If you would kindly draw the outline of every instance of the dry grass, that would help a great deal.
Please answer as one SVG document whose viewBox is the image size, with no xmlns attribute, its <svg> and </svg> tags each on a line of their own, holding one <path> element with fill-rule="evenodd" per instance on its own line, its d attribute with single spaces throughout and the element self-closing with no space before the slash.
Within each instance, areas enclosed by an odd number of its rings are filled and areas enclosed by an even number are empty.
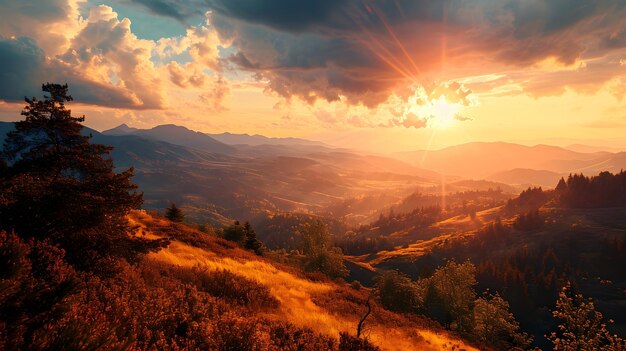
<svg viewBox="0 0 626 351">
<path fill-rule="evenodd" d="M 221 271 L 226 270 L 266 286 L 271 294 L 279 303 L 277 308 L 263 313 L 266 318 L 288 322 L 298 327 L 310 328 L 316 332 L 336 337 L 342 332 L 354 333 L 359 319 L 364 309 L 363 305 L 369 293 L 367 289 L 355 290 L 344 284 L 339 284 L 329 281 L 311 281 L 295 269 L 261 258 L 237 247 L 231 243 L 218 238 L 212 237 L 183 225 L 175 225 L 165 220 L 154 217 L 144 212 L 139 211 L 131 214 L 131 221 L 140 227 L 142 235 L 158 237 L 169 237 L 174 239 L 169 247 L 157 253 L 149 254 L 149 260 L 185 267 L 199 267 L 211 271 Z M 395 314 L 376 306 L 375 311 L 367 322 L 366 334 L 373 343 L 385 350 L 476 350 L 443 330 L 423 319 L 406 317 Z"/>
</svg>

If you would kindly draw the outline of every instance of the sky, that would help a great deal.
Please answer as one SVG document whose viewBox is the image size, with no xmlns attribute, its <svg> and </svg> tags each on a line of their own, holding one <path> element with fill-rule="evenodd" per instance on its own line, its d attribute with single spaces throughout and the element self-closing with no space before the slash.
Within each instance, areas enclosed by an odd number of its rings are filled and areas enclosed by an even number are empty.
<svg viewBox="0 0 626 351">
<path fill-rule="evenodd" d="M 573 142 L 626 148 L 626 20 L 626 0 L 581 1 L 575 0 L 361 0 L 85 0 L 0 0 L 0 121 L 20 120 L 24 96 L 40 96 L 42 82 L 69 83 L 73 113 L 86 115 L 86 125 L 101 131 L 123 123 L 143 129 L 162 124 L 174 124 L 209 133 L 229 132 L 310 138 L 341 146 L 373 151 L 401 151 L 443 147 L 474 141 L 507 141 L 529 144 L 546 143 L 567 145 Z"/>
</svg>

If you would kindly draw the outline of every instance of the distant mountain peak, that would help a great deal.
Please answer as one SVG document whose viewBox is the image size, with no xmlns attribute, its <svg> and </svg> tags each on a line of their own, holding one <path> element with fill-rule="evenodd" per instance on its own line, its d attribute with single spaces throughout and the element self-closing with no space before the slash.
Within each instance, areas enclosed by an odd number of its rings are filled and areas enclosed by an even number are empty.
<svg viewBox="0 0 626 351">
<path fill-rule="evenodd" d="M 102 134 L 109 135 L 121 135 L 130 134 L 135 132 L 139 130 L 139 129 L 131 127 L 130 127 L 125 123 L 123 123 L 118 126 L 108 130 L 103 131 Z"/>
</svg>

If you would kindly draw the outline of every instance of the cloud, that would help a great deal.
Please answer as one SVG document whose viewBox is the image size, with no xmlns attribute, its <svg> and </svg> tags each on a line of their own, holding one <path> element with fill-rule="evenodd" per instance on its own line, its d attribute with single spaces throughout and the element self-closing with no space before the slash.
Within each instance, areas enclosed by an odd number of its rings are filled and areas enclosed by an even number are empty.
<svg viewBox="0 0 626 351">
<path fill-rule="evenodd" d="M 82 29 L 71 41 L 71 48 L 60 58 L 64 61 L 81 70 L 85 76 L 92 78 L 94 81 L 109 82 L 130 97 L 134 102 L 132 108 L 164 108 L 167 104 L 165 95 L 160 77 L 151 60 L 152 55 L 155 45 L 152 41 L 138 39 L 130 30 L 130 21 L 126 18 L 118 21 L 118 16 L 111 7 L 100 5 L 91 9 L 86 25 Z"/>
<path fill-rule="evenodd" d="M 230 93 L 230 89 L 227 81 L 223 77 L 218 76 L 214 80 L 210 89 L 204 93 L 200 94 L 200 100 L 204 103 L 203 108 L 209 110 L 213 112 L 222 112 L 227 110 L 223 105 L 223 101 L 228 94 Z"/>
<path fill-rule="evenodd" d="M 197 65 L 193 62 L 190 62 L 182 66 L 175 61 L 171 61 L 167 66 L 170 75 L 170 79 L 173 83 L 182 88 L 193 87 L 204 87 L 206 79 L 206 74 L 198 69 Z"/>
<path fill-rule="evenodd" d="M 131 0 L 135 3 L 143 5 L 155 14 L 163 16 L 171 17 L 181 22 L 184 22 L 191 17 L 203 15 L 206 10 L 200 10 L 206 7 L 203 0 L 189 0 L 185 1 L 173 0 Z"/>
<path fill-rule="evenodd" d="M 434 81 L 455 78 L 460 74 L 473 75 L 486 74 L 485 69 L 518 70 L 532 70 L 537 63 L 552 57 L 559 65 L 570 65 L 580 60 L 598 59 L 626 47 L 626 12 L 623 0 L 588 2 L 526 0 L 442 1 L 437 0 L 421 1 L 408 0 L 355 2 L 334 0 L 214 0 L 192 1 L 188 7 L 176 0 L 135 0 L 158 14 L 179 18 L 194 16 L 203 11 L 211 11 L 212 22 L 221 39 L 230 42 L 236 51 L 226 59 L 234 68 L 251 71 L 266 84 L 267 89 L 286 98 L 297 97 L 312 104 L 319 99 L 365 105 L 372 107 L 385 102 L 388 97 L 418 83 L 426 87 Z M 539 93 L 540 89 L 530 84 L 525 89 Z M 563 72 L 562 76 L 569 76 L 572 72 Z"/>
<path fill-rule="evenodd" d="M 22 38 L 0 40 L 0 82 L 0 97 L 7 100 L 21 100 L 26 96 L 31 96 L 38 92 L 35 87 L 40 86 L 43 67 L 45 63 L 45 56 L 43 52 L 32 39 L 20 37 Z"/>
<path fill-rule="evenodd" d="M 137 39 L 130 30 L 130 23 L 128 19 L 118 20 L 117 15 L 110 7 L 101 5 L 92 8 L 88 18 L 80 21 L 80 26 L 68 28 L 65 45 L 66 51 L 53 55 L 40 46 L 40 42 L 47 44 L 49 38 L 38 32 L 31 32 L 32 37 L 0 37 L 0 75 L 3 79 L 0 89 L 0 98 L 9 101 L 18 101 L 27 96 L 40 95 L 41 84 L 45 82 L 67 82 L 70 86 L 70 92 L 79 102 L 106 106 L 136 109 L 158 109 L 166 107 L 166 99 L 158 72 L 151 61 L 151 53 L 154 48 L 154 42 Z M 19 9 L 23 11 L 32 11 L 26 14 L 21 12 L 14 15 L 18 18 L 28 18 L 22 23 L 13 23 L 13 32 L 25 33 L 29 32 L 26 27 L 36 20 L 45 20 L 63 27 L 69 14 L 62 11 L 73 11 L 73 6 L 60 6 L 55 10 L 46 8 L 52 13 L 42 19 L 40 13 L 26 2 Z M 57 42 L 57 37 L 51 33 L 52 42 Z M 7 34 L 4 27 L 2 35 Z"/>
<path fill-rule="evenodd" d="M 70 86 L 70 92 L 77 100 L 84 103 L 113 105 L 118 106 L 132 106 L 133 102 L 131 98 L 125 95 L 115 88 L 101 83 L 91 81 L 82 77 L 75 71 L 61 62 L 47 59 L 43 51 L 31 38 L 15 38 L 17 39 L 0 40 L 0 91 L 0 98 L 10 102 L 23 101 L 24 97 L 41 96 L 41 84 L 47 82 L 68 82 Z"/>
<path fill-rule="evenodd" d="M 67 48 L 70 38 L 80 28 L 79 12 L 78 8 L 81 0 L 48 0 L 44 1 L 34 0 L 3 0 L 0 15 L 0 35 L 5 38 L 20 37 L 27 37 L 33 39 L 49 55 L 55 55 L 64 52 Z"/>
</svg>

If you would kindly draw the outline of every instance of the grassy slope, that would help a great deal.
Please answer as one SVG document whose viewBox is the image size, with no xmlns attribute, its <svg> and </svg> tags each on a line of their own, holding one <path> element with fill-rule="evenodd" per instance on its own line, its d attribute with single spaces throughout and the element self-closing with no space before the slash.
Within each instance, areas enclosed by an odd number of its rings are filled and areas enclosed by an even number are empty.
<svg viewBox="0 0 626 351">
<path fill-rule="evenodd" d="M 168 236 L 175 238 L 169 247 L 157 253 L 151 254 L 146 259 L 187 267 L 199 265 L 212 269 L 226 269 L 232 272 L 257 281 L 267 286 L 271 292 L 280 302 L 280 306 L 277 310 L 265 313 L 264 317 L 290 322 L 297 326 L 310 328 L 318 332 L 336 337 L 340 331 L 354 332 L 359 319 L 365 308 L 364 304 L 370 291 L 364 288 L 356 290 L 345 284 L 340 284 L 330 281 L 315 281 L 308 279 L 305 274 L 298 270 L 254 255 L 224 240 L 202 233 L 183 225 L 173 225 L 168 221 L 154 217 L 142 211 L 136 211 L 130 217 L 130 221 L 139 226 L 142 235 L 154 237 Z M 373 343 L 385 350 L 477 350 L 456 337 L 442 330 L 435 324 L 425 319 L 403 316 L 389 312 L 374 304 L 373 313 L 366 323 L 366 333 Z"/>
</svg>

